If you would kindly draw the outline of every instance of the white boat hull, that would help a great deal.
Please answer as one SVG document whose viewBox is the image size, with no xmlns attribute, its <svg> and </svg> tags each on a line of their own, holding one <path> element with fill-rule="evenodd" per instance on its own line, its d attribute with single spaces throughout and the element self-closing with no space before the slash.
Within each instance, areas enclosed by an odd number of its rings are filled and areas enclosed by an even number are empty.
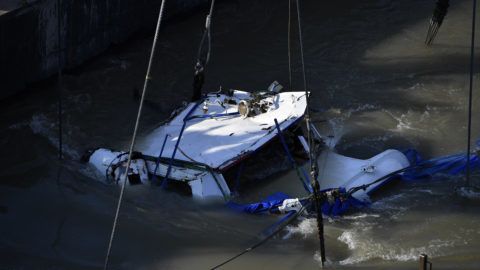
<svg viewBox="0 0 480 270">
<path fill-rule="evenodd" d="M 397 150 L 389 149 L 369 159 L 357 159 L 344 156 L 328 150 L 322 152 L 318 160 L 318 165 L 320 170 L 319 177 L 320 184 L 322 189 L 337 188 L 345 188 L 347 191 L 353 188 L 369 184 L 385 176 L 411 165 L 404 154 Z M 362 201 L 369 201 L 369 194 L 390 179 L 387 178 L 376 183 L 353 193 L 352 196 Z"/>
</svg>

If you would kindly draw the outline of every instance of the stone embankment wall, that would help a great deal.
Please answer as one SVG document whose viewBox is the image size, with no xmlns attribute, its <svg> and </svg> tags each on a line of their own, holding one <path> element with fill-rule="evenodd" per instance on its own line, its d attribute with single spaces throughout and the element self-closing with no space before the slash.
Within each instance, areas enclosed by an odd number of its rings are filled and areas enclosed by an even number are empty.
<svg viewBox="0 0 480 270">
<path fill-rule="evenodd" d="M 58 72 L 59 64 L 63 68 L 72 68 L 81 64 L 104 51 L 112 44 L 119 44 L 138 32 L 147 29 L 154 29 L 160 6 L 161 0 L 38 0 L 0 16 L 0 99 L 10 96 L 24 89 L 28 83 L 36 82 L 49 77 Z M 169 19 L 190 12 L 203 5 L 208 4 L 208 0 L 174 0 L 167 2 L 165 18 Z"/>
</svg>

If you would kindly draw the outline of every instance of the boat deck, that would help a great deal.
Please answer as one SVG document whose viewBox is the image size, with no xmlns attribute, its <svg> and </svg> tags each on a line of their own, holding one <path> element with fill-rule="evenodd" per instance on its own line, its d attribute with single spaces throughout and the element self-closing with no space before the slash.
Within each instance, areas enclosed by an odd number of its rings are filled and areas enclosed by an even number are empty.
<svg viewBox="0 0 480 270">
<path fill-rule="evenodd" d="M 150 135 L 140 142 L 137 149 L 145 155 L 158 157 L 166 137 L 168 135 L 161 158 L 172 158 L 175 147 L 184 124 L 184 119 L 188 118 L 185 124 L 183 135 L 180 140 L 174 159 L 203 164 L 215 169 L 221 170 L 236 162 L 268 142 L 276 135 L 274 118 L 278 121 L 282 130 L 286 129 L 303 117 L 306 107 L 305 92 L 285 92 L 263 99 L 270 104 L 267 112 L 254 116 L 246 117 L 239 115 L 237 105 L 224 102 L 226 98 L 232 99 L 238 104 L 240 100 L 247 100 L 251 98 L 249 92 L 235 91 L 232 98 L 222 94 L 211 94 L 201 104 L 191 103 L 168 123 L 154 130 Z M 204 112 L 203 108 L 206 103 L 208 111 Z"/>
</svg>

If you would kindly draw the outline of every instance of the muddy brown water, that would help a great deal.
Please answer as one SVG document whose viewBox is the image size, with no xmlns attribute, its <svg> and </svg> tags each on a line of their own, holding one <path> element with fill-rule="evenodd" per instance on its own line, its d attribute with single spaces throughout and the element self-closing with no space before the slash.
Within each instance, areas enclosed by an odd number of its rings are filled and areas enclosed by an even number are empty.
<svg viewBox="0 0 480 270">
<path fill-rule="evenodd" d="M 389 148 L 416 148 L 427 158 L 465 151 L 466 139 L 466 103 L 468 84 L 471 1 L 453 1 L 433 47 L 426 48 L 423 44 L 434 1 L 393 0 L 324 2 L 311 0 L 302 2 L 305 55 L 308 85 L 312 92 L 315 122 L 324 133 L 335 136 L 337 152 L 364 159 Z M 112 49 L 76 70 L 66 72 L 64 79 L 64 126 L 65 160 L 62 167 L 57 159 L 56 95 L 54 83 L 32 86 L 29 92 L 2 104 L 1 115 L 0 225 L 0 269 L 102 269 L 119 189 L 105 184 L 90 167 L 77 161 L 86 149 L 99 146 L 125 150 L 131 135 L 138 103 L 132 93 L 142 87 L 152 37 L 137 38 Z M 396 183 L 376 195 L 371 206 L 340 218 L 326 219 L 327 268 L 332 269 L 416 269 L 418 254 L 430 254 L 435 269 L 480 269 L 480 199 L 460 196 L 453 191 L 465 181 L 463 177 L 439 176 L 425 181 Z M 274 216 L 252 216 L 233 212 L 224 206 L 195 204 L 190 198 L 152 186 L 142 186 L 127 189 L 111 257 L 111 269 L 208 269 L 261 239 L 263 230 L 279 219 Z M 214 91 L 220 87 L 263 91 L 275 79 L 288 86 L 287 37 L 287 1 L 248 1 L 218 2 L 213 23 L 213 51 L 205 88 Z M 167 117 L 172 109 L 190 96 L 194 59 L 203 24 L 205 10 L 163 28 L 141 125 L 140 139 Z M 227 265 L 222 269 L 315 269 L 319 267 L 317 234 L 314 219 L 300 219 L 263 246 Z M 280 190 L 295 196 L 304 194 L 292 170 L 267 178 L 243 191 L 238 200 L 250 202 Z M 298 44 L 295 40 L 293 89 L 302 90 Z M 479 113 L 480 92 L 474 93 L 473 138 L 480 137 Z M 472 180 L 478 184 L 480 179 L 477 173 Z M 475 91 L 480 82 L 475 75 Z"/>
</svg>

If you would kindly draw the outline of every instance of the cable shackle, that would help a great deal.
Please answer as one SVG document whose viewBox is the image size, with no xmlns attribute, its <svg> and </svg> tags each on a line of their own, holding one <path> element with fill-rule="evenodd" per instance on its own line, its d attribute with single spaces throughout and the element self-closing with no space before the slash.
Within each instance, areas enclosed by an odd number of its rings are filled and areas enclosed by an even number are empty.
<svg viewBox="0 0 480 270">
<path fill-rule="evenodd" d="M 206 18 L 205 24 L 205 28 L 206 30 L 210 29 L 211 23 L 211 14 L 208 14 Z"/>
</svg>

